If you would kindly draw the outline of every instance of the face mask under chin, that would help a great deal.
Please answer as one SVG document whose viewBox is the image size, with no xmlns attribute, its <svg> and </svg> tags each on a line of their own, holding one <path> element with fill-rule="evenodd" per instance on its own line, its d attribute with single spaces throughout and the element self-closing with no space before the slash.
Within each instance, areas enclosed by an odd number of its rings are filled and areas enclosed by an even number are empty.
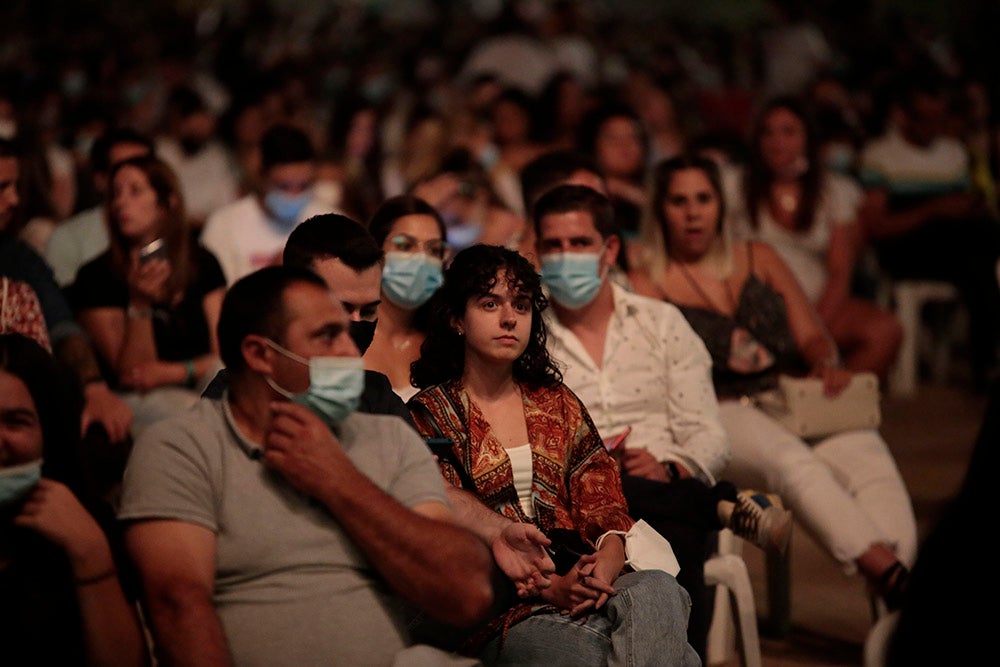
<svg viewBox="0 0 1000 667">
<path fill-rule="evenodd" d="M 18 503 L 27 497 L 38 484 L 41 478 L 42 458 L 37 460 L 17 465 L 0 468 L 0 510 L 5 512 L 11 508 L 16 507 Z"/>
<path fill-rule="evenodd" d="M 265 339 L 271 347 L 284 356 L 309 367 L 310 379 L 309 387 L 304 391 L 299 393 L 291 392 L 277 384 L 270 376 L 265 375 L 264 379 L 272 389 L 289 400 L 309 408 L 331 428 L 335 428 L 349 415 L 357 409 L 365 385 L 363 361 L 358 357 L 315 356 L 307 360 L 269 339 Z"/>
</svg>

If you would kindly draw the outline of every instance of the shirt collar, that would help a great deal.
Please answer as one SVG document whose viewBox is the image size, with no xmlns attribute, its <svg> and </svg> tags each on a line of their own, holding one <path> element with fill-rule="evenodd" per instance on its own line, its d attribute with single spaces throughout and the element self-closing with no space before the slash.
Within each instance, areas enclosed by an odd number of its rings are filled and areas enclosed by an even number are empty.
<svg viewBox="0 0 1000 667">
<path fill-rule="evenodd" d="M 616 283 L 612 283 L 612 289 L 614 308 L 613 317 L 621 323 L 627 318 L 635 315 L 638 311 L 638 307 L 634 302 L 629 292 Z"/>
<path fill-rule="evenodd" d="M 255 460 L 261 459 L 264 454 L 264 450 L 261 445 L 245 437 L 240 430 L 232 413 L 228 389 L 223 392 L 221 399 L 223 414 L 226 422 L 237 442 L 248 458 Z"/>
<path fill-rule="evenodd" d="M 627 318 L 636 315 L 639 311 L 639 307 L 633 300 L 630 293 L 618 284 L 612 282 L 613 307 L 612 318 L 619 324 L 623 323 Z M 559 319 L 554 308 L 550 308 L 543 314 L 547 319 L 546 323 L 550 331 L 554 331 L 557 336 L 562 336 L 568 330 Z"/>
</svg>

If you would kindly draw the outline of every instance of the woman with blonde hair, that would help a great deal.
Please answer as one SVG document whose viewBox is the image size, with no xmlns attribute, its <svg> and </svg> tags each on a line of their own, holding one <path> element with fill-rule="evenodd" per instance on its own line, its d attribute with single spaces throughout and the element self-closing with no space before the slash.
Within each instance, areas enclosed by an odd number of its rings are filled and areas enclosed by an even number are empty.
<svg viewBox="0 0 1000 667">
<path fill-rule="evenodd" d="M 708 347 L 713 361 L 713 381 L 720 404 L 720 417 L 731 439 L 732 457 L 725 475 L 737 484 L 779 494 L 799 522 L 849 573 L 858 570 L 889 607 L 898 606 L 917 547 L 916 526 L 909 495 L 888 447 L 876 430 L 851 430 L 807 441 L 793 434 L 754 404 L 754 395 L 776 387 L 779 372 L 820 377 L 827 395 L 839 394 L 851 379 L 851 372 L 840 367 L 837 347 L 790 270 L 773 248 L 758 241 L 726 241 L 724 225 L 724 205 L 718 169 L 710 159 L 684 155 L 660 163 L 655 170 L 651 209 L 644 223 L 648 253 L 645 270 L 631 272 L 637 291 L 676 304 Z"/>
</svg>

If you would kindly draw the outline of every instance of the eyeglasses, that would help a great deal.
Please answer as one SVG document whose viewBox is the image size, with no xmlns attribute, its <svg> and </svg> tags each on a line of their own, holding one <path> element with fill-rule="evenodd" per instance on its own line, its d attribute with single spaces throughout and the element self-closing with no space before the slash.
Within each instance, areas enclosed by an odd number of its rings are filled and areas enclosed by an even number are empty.
<svg viewBox="0 0 1000 667">
<path fill-rule="evenodd" d="M 422 242 L 410 235 L 405 233 L 399 233 L 390 238 L 390 242 L 394 251 L 406 253 L 411 253 L 422 252 L 438 259 L 443 259 L 449 247 L 445 241 L 438 239 L 427 240 Z"/>
</svg>

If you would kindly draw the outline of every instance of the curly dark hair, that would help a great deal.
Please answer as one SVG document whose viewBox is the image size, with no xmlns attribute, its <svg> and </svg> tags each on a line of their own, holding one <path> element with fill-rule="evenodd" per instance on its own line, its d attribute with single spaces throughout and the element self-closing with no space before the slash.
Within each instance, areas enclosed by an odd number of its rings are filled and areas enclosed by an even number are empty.
<svg viewBox="0 0 1000 667">
<path fill-rule="evenodd" d="M 452 326 L 455 320 L 464 316 L 469 299 L 489 294 L 497 283 L 498 272 L 505 272 L 509 290 L 530 296 L 532 315 L 530 338 L 526 349 L 513 365 L 513 378 L 533 389 L 555 386 L 563 381 L 561 373 L 549 355 L 546 344 L 547 332 L 541 314 L 549 304 L 542 291 L 540 277 L 531 263 L 517 252 L 498 246 L 478 244 L 457 253 L 445 272 L 443 285 L 432 298 L 428 333 L 421 347 L 421 355 L 411 366 L 411 384 L 423 388 L 461 378 L 465 364 L 464 340 Z"/>
</svg>

